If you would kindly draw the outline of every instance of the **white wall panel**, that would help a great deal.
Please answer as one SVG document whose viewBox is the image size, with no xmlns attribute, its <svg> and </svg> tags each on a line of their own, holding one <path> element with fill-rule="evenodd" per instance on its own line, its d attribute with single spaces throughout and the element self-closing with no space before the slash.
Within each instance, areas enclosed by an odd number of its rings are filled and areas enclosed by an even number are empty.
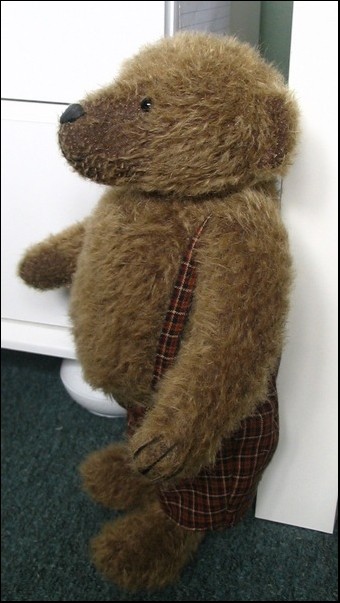
<svg viewBox="0 0 340 603">
<path fill-rule="evenodd" d="M 259 489 L 256 513 L 257 517 L 327 532 L 333 531 L 337 502 L 338 367 L 337 352 L 338 315 L 337 280 L 338 193 L 337 132 L 337 2 L 308 2 L 299 1 L 294 3 L 289 82 L 300 103 L 302 132 L 301 145 L 294 165 L 284 182 L 282 202 L 282 213 L 289 232 L 296 273 L 286 345 L 279 374 L 279 390 L 281 429 L 279 448 L 265 474 Z"/>
</svg>

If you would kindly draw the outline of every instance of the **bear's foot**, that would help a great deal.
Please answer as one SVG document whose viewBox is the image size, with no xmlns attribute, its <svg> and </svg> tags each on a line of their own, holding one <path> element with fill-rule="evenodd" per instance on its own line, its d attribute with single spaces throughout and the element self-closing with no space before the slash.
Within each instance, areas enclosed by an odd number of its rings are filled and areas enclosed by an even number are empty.
<svg viewBox="0 0 340 603">
<path fill-rule="evenodd" d="M 126 510 L 137 506 L 141 506 L 149 503 L 157 497 L 157 493 L 156 489 L 150 482 L 131 467 L 130 462 L 130 454 L 125 444 L 112 444 L 105 448 L 92 453 L 84 460 L 79 469 L 83 482 L 83 488 L 95 501 L 107 507 L 117 510 Z"/>
<path fill-rule="evenodd" d="M 92 542 L 93 561 L 100 572 L 107 578 L 123 589 L 134 592 L 141 589 L 156 590 L 172 583 L 178 578 L 181 571 L 198 547 L 203 537 L 203 533 L 186 530 L 175 523 L 164 513 L 158 500 L 145 509 L 135 511 L 111 523 L 105 525 L 102 531 Z"/>
</svg>

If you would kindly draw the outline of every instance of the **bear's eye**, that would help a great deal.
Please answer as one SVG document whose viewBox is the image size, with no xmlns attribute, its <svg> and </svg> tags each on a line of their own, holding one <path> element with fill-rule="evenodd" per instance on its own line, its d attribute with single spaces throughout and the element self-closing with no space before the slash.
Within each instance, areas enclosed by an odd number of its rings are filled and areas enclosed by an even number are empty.
<svg viewBox="0 0 340 603">
<path fill-rule="evenodd" d="M 140 104 L 141 110 L 145 112 L 149 112 L 152 106 L 152 100 L 148 97 L 147 97 L 143 99 Z"/>
</svg>

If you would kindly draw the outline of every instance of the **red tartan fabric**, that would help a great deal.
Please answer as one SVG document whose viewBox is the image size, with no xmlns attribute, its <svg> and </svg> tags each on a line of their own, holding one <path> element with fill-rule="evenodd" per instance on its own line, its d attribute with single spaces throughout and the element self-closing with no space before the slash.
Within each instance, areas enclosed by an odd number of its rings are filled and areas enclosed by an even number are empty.
<svg viewBox="0 0 340 603">
<path fill-rule="evenodd" d="M 181 336 L 187 319 L 189 314 L 196 282 L 196 267 L 194 259 L 194 251 L 200 236 L 210 217 L 209 215 L 200 226 L 191 240 L 187 250 L 182 260 L 167 313 L 164 321 L 157 349 L 153 376 L 151 384 L 154 389 L 167 368 L 171 365 L 175 358 L 179 349 Z"/>
<path fill-rule="evenodd" d="M 267 401 L 258 408 L 254 414 L 242 421 L 239 429 L 231 436 L 222 440 L 222 444 L 214 463 L 203 470 L 194 478 L 180 480 L 177 485 L 168 490 L 165 485 L 159 487 L 159 498 L 165 512 L 178 524 L 187 529 L 205 531 L 211 529 L 224 529 L 232 527 L 242 519 L 253 503 L 258 485 L 264 470 L 270 461 L 276 449 L 279 435 L 279 419 L 275 377 L 273 377 L 270 391 Z M 129 432 L 131 436 L 144 417 L 145 409 L 129 409 L 128 414 Z"/>
<path fill-rule="evenodd" d="M 159 498 L 165 512 L 177 523 L 186 529 L 195 530 L 221 529 L 231 527 L 241 520 L 252 504 L 262 473 L 274 454 L 278 441 L 279 430 L 277 397 L 275 380 L 277 376 L 273 376 L 270 383 L 267 400 L 249 417 L 242 421 L 239 429 L 228 438 L 223 439 L 214 463 L 204 469 L 194 478 L 180 480 L 178 484 L 170 489 L 163 485 L 159 487 Z M 160 337 L 155 360 L 152 388 L 154 389 L 167 368 L 173 363 L 178 351 L 183 330 L 190 311 L 196 280 L 196 271 L 194 251 L 202 232 L 210 217 L 209 215 L 197 230 L 188 247 L 182 261 Z M 139 407 L 128 410 L 128 433 L 130 437 L 139 426 L 144 417 L 145 409 Z"/>
<path fill-rule="evenodd" d="M 222 529 L 232 527 L 242 519 L 251 506 L 255 497 L 257 488 L 263 472 L 274 454 L 278 441 L 279 428 L 278 419 L 278 410 L 276 392 L 273 392 L 267 401 L 257 409 L 254 415 L 242 421 L 240 429 L 229 438 L 224 439 L 215 460 L 214 464 L 204 469 L 194 479 L 183 479 L 174 488 L 167 490 L 163 485 L 159 493 L 161 504 L 168 515 L 181 526 L 193 530 Z"/>
</svg>

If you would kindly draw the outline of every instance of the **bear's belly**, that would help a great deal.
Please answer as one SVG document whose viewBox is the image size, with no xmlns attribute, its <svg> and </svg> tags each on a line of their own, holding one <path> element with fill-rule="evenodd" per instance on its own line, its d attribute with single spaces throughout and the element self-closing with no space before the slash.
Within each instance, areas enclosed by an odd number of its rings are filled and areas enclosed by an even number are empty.
<svg viewBox="0 0 340 603">
<path fill-rule="evenodd" d="M 168 306 L 181 258 L 180 246 L 164 239 L 164 233 L 159 239 L 141 234 L 129 237 L 111 233 L 109 243 L 107 237 L 89 237 L 80 256 L 72 287 L 70 312 L 78 357 L 82 366 L 85 379 L 93 386 L 113 395 L 120 404 L 126 407 L 133 404 L 150 405 L 152 376 L 157 345 L 163 322 Z"/>
</svg>

